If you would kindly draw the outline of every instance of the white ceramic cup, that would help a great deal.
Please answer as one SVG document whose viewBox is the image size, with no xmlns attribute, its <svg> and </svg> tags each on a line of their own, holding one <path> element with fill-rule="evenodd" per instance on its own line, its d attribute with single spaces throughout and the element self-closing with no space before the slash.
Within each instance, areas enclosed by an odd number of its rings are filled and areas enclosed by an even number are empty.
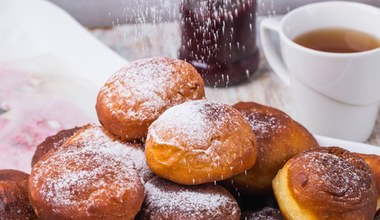
<svg viewBox="0 0 380 220">
<path fill-rule="evenodd" d="M 333 53 L 314 50 L 296 44 L 293 39 L 303 33 L 314 30 L 325 28 L 344 28 L 358 30 L 372 35 L 380 39 L 380 9 L 375 7 L 359 3 L 335 1 L 329 2 L 315 3 L 300 7 L 290 12 L 279 21 L 271 18 L 263 20 L 260 27 L 261 41 L 264 53 L 270 65 L 276 74 L 288 85 L 292 88 L 295 106 L 295 118 L 313 133 L 338 138 L 356 141 L 364 141 L 368 139 L 372 132 L 378 114 L 380 101 L 380 48 L 356 53 Z M 273 39 L 273 33 L 279 34 L 280 54 L 276 49 Z"/>
</svg>

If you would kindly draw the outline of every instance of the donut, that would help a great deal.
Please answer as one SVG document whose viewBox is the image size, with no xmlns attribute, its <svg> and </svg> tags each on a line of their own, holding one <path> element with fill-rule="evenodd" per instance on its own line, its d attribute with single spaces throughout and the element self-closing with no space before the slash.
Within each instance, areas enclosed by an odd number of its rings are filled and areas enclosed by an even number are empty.
<svg viewBox="0 0 380 220">
<path fill-rule="evenodd" d="M 374 175 L 377 188 L 378 195 L 377 204 L 377 208 L 379 211 L 380 207 L 380 157 L 379 155 L 369 154 L 361 154 L 357 153 L 357 155 L 364 159 L 371 169 Z"/>
<path fill-rule="evenodd" d="M 126 149 L 125 154 L 119 156 L 129 162 L 133 162 L 135 168 L 138 172 L 140 176 L 143 180 L 145 182 L 152 178 L 154 175 L 151 171 L 147 164 L 143 145 L 135 142 L 134 143 L 124 142 L 119 139 L 111 134 L 101 126 L 96 126 L 91 124 L 87 124 L 74 135 L 66 141 L 67 145 L 71 146 L 75 145 L 84 146 L 88 145 L 88 143 L 93 143 L 97 145 L 103 144 L 107 146 L 110 145 L 123 145 Z"/>
<path fill-rule="evenodd" d="M 284 219 L 279 209 L 274 208 L 270 207 L 266 207 L 262 209 L 257 211 L 252 211 L 248 210 L 242 211 L 242 213 L 241 220 L 284 220 Z"/>
<path fill-rule="evenodd" d="M 241 112 L 250 125 L 256 136 L 257 141 L 258 153 L 257 160 L 254 166 L 246 172 L 232 177 L 231 180 L 226 180 L 224 184 L 228 188 L 232 190 L 237 191 L 242 195 L 246 196 L 272 194 L 272 180 L 288 159 L 305 150 L 311 148 L 319 146 L 317 142 L 311 133 L 300 124 L 294 120 L 288 115 L 280 110 L 253 102 L 240 102 L 232 106 Z"/>
<path fill-rule="evenodd" d="M 184 103 L 173 107 L 165 111 L 157 120 L 153 122 L 149 128 L 146 142 L 145 151 L 147 162 L 152 172 L 161 177 L 172 181 L 179 184 L 192 185 L 222 180 L 244 171 L 252 167 L 256 161 L 257 153 L 256 138 L 249 125 L 242 116 L 240 112 L 228 105 L 208 100 L 198 100 Z"/>
<path fill-rule="evenodd" d="M 2 169 L 4 170 L 0 170 L 0 181 L 13 181 L 18 182 L 16 181 L 21 181 L 25 180 L 29 178 L 29 176 L 28 174 L 21 171 L 10 169 Z"/>
<path fill-rule="evenodd" d="M 29 201 L 28 190 L 28 181 L 29 175 L 23 172 L 16 170 L 0 170 L 0 219 L 26 219 L 33 220 L 38 218 L 35 214 Z"/>
<path fill-rule="evenodd" d="M 177 184 L 158 177 L 154 177 L 145 184 L 146 196 L 143 206 L 137 218 L 141 220 L 158 220 L 175 219 L 198 220 L 207 220 L 211 219 L 220 220 L 240 220 L 240 209 L 236 201 L 230 193 L 221 186 L 210 183 L 192 186 L 186 186 Z"/>
<path fill-rule="evenodd" d="M 50 151 L 43 156 L 33 167 L 29 180 L 30 199 L 33 207 L 39 219 L 113 219 L 133 219 L 139 211 L 144 200 L 145 195 L 143 181 L 138 172 L 134 158 L 137 152 L 132 146 L 116 141 L 110 140 L 99 127 L 88 125 L 83 128 L 65 142 L 61 147 Z"/>
<path fill-rule="evenodd" d="M 373 219 L 376 211 L 377 195 L 375 180 L 370 168 L 362 158 L 348 151 L 338 147 L 322 147 L 307 150 L 290 159 L 279 172 L 273 181 L 273 190 L 282 214 L 289 220 L 298 219 L 326 219 L 333 220 L 337 219 L 354 220 L 360 219 L 367 220 Z"/>
<path fill-rule="evenodd" d="M 96 109 L 99 120 L 102 125 L 113 134 L 127 141 L 142 139 L 146 137 L 147 131 L 150 124 L 161 114 L 170 107 L 184 102 L 190 100 L 203 99 L 205 94 L 203 80 L 194 67 L 184 61 L 176 59 L 163 57 L 157 57 L 138 60 L 130 63 L 116 72 L 106 83 L 100 90 L 97 98 Z"/>
<path fill-rule="evenodd" d="M 36 162 L 37 163 L 40 158 L 50 150 L 54 148 L 59 147 L 70 137 L 75 134 L 79 129 L 80 131 L 80 127 L 75 127 L 73 128 L 60 131 L 56 134 L 48 137 L 42 142 L 38 145 L 32 158 L 31 164 L 32 168 Z"/>
</svg>

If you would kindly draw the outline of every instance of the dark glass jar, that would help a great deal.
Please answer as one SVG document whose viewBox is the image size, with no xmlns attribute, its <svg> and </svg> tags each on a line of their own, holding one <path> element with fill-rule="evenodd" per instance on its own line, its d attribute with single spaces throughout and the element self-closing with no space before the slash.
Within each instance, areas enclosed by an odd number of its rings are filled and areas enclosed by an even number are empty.
<svg viewBox="0 0 380 220">
<path fill-rule="evenodd" d="M 182 33 L 181 46 L 179 50 L 179 58 L 185 60 L 193 65 L 203 77 L 206 85 L 214 87 L 225 87 L 240 83 L 246 80 L 254 73 L 258 66 L 259 58 L 258 50 L 256 46 L 256 0 L 181 0 L 181 29 Z"/>
</svg>

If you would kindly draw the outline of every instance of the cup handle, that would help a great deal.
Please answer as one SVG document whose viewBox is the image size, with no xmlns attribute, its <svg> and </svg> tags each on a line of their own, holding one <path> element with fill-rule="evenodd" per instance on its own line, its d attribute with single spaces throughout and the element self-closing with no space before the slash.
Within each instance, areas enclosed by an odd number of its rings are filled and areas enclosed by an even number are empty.
<svg viewBox="0 0 380 220">
<path fill-rule="evenodd" d="M 277 32 L 278 35 L 280 31 L 280 23 L 278 20 L 271 18 L 267 18 L 269 19 L 265 19 L 261 22 L 260 31 L 260 35 L 262 46 L 263 51 L 266 58 L 269 64 L 281 80 L 288 86 L 290 86 L 290 79 L 289 74 L 282 59 L 281 60 L 280 54 L 276 51 L 272 38 L 271 32 Z"/>
</svg>

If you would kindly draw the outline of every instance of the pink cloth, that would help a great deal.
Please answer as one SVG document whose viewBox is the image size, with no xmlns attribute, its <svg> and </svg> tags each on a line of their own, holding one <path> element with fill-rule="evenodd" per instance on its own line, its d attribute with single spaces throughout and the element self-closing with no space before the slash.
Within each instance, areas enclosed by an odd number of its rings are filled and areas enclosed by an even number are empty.
<svg viewBox="0 0 380 220">
<path fill-rule="evenodd" d="M 31 156 L 33 156 L 36 146 L 47 137 L 56 133 L 60 130 L 70 128 L 92 122 L 88 115 L 75 104 L 71 98 L 64 96 L 53 91 L 45 90 L 46 86 L 37 82 L 49 83 L 49 81 L 34 78 L 33 75 L 23 72 L 0 68 L 0 169 L 16 169 L 28 172 L 30 171 Z"/>
</svg>

